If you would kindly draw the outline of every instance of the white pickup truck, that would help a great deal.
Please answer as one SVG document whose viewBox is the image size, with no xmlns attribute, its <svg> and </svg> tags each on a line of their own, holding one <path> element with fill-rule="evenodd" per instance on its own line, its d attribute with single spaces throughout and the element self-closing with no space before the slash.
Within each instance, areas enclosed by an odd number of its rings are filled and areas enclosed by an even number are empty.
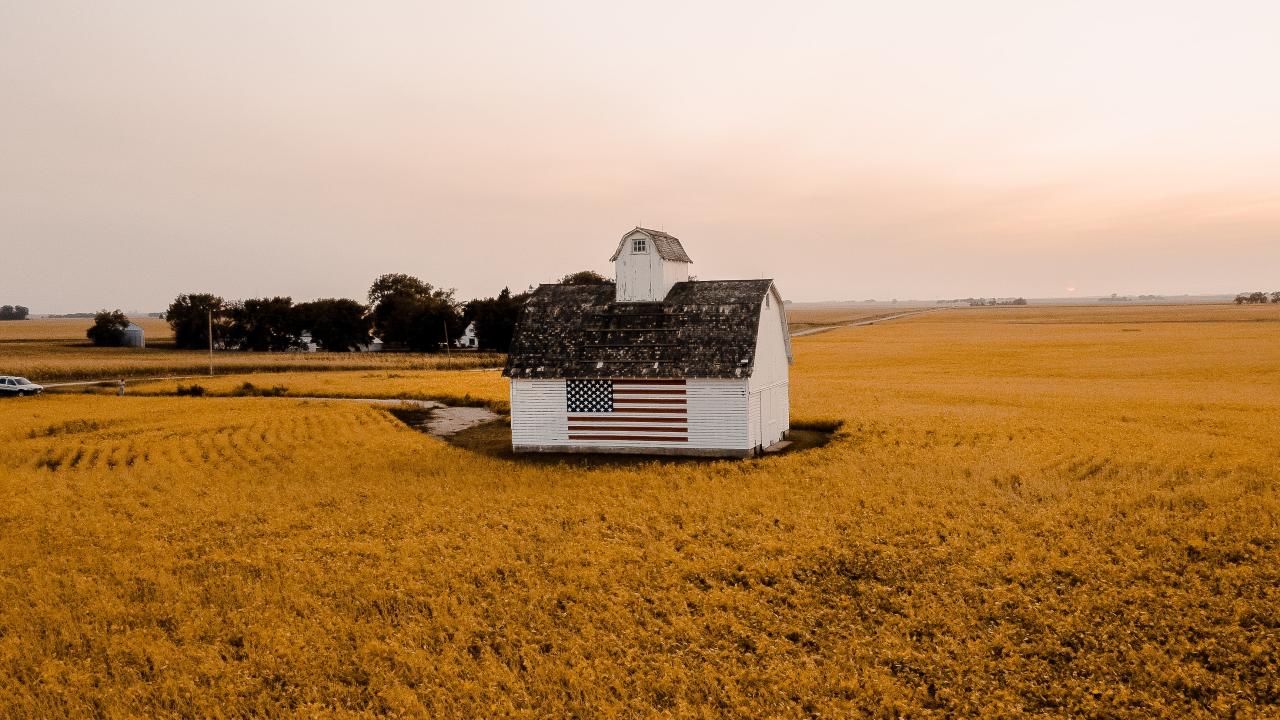
<svg viewBox="0 0 1280 720">
<path fill-rule="evenodd" d="M 33 395 L 38 394 L 44 391 L 44 387 L 40 385 L 33 383 L 25 378 L 13 376 L 0 376 L 0 397 L 12 397 Z"/>
</svg>

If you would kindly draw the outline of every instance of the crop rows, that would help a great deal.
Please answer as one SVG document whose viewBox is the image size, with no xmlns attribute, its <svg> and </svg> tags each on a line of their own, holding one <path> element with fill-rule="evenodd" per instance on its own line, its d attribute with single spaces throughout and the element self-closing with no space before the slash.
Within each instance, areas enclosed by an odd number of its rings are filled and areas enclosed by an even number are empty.
<svg viewBox="0 0 1280 720">
<path fill-rule="evenodd" d="M 0 716 L 74 716 L 755 717 L 1272 717 L 1280 713 L 1280 424 L 1280 335 L 1263 315 L 1242 322 L 1218 308 L 1093 309 L 1001 308 L 947 311 L 797 340 L 792 392 L 796 419 L 844 421 L 835 441 L 820 449 L 758 460 L 590 467 L 528 463 L 473 454 L 411 431 L 374 407 L 281 398 L 55 396 L 7 404 L 0 423 Z M 380 371 L 272 377 L 293 392 L 402 393 L 501 401 L 506 386 L 492 374 Z"/>
<path fill-rule="evenodd" d="M 61 472 L 188 470 L 215 467 L 222 471 L 260 471 L 295 455 L 309 445 L 322 444 L 326 438 L 354 436 L 384 428 L 387 421 L 383 415 L 360 405 L 348 406 L 338 412 L 325 403 L 272 400 L 224 400 L 186 401 L 141 399 L 111 400 L 95 396 L 104 407 L 114 403 L 113 411 L 146 409 L 137 417 L 125 416 L 98 421 L 66 420 L 31 429 L 5 445 L 0 454 L 0 467 Z M 87 397 L 51 397 L 45 406 L 80 413 Z"/>
</svg>

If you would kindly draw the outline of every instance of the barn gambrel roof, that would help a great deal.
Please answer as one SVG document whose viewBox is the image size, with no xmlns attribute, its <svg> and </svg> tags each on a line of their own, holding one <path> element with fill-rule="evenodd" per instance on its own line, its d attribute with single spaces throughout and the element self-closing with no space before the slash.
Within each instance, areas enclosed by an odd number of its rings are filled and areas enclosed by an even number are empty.
<svg viewBox="0 0 1280 720">
<path fill-rule="evenodd" d="M 762 302 L 770 292 L 780 304 L 781 298 L 770 279 L 677 282 L 661 302 L 615 302 L 615 285 L 540 285 L 520 312 L 504 375 L 513 378 L 749 378 L 754 368 Z"/>
<path fill-rule="evenodd" d="M 653 244 L 660 257 L 665 260 L 689 263 L 693 262 L 686 253 L 679 239 L 667 233 L 637 226 L 637 227 L 623 235 L 614 254 L 610 258 L 610 262 L 615 261 L 623 251 L 626 240 L 638 232 L 645 234 Z"/>
</svg>

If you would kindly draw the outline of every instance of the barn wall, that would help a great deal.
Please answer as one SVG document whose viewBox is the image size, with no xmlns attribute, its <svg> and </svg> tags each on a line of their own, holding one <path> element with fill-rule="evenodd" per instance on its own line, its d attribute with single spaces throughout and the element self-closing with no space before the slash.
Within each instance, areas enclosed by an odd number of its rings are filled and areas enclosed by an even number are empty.
<svg viewBox="0 0 1280 720">
<path fill-rule="evenodd" d="M 767 446 L 781 439 L 789 429 L 789 335 L 782 298 L 775 288 L 770 288 L 766 303 L 762 303 L 757 338 L 757 349 L 752 375 L 748 382 L 750 396 L 751 424 L 753 445 Z"/>
<path fill-rule="evenodd" d="M 693 379 L 688 381 L 687 389 L 689 404 L 690 445 L 695 447 L 745 449 L 753 447 L 748 441 L 747 402 L 748 390 L 746 380 L 736 380 Z"/>
<path fill-rule="evenodd" d="M 749 444 L 753 449 L 761 445 L 761 399 L 760 392 L 749 392 L 748 401 L 748 410 Z"/>
<path fill-rule="evenodd" d="M 621 302 L 629 302 L 650 300 L 654 299 L 654 290 L 655 280 L 660 278 L 661 272 L 660 264 L 661 260 L 651 239 L 647 244 L 647 252 L 643 254 L 633 253 L 631 249 L 632 239 L 646 236 L 639 233 L 633 233 L 624 240 L 622 248 L 615 263 L 615 269 L 617 288 L 617 300 Z"/>
<path fill-rule="evenodd" d="M 553 379 L 513 379 L 510 384 L 512 439 L 513 446 L 567 443 L 567 412 L 565 400 L 565 381 Z"/>
<path fill-rule="evenodd" d="M 690 379 L 687 384 L 689 440 L 685 442 L 661 441 L 570 441 L 568 437 L 564 380 L 540 379 L 511 379 L 512 445 L 518 451 L 641 451 L 649 449 L 665 452 L 744 454 L 755 446 L 749 442 L 747 415 L 747 380 Z"/>
<path fill-rule="evenodd" d="M 668 261 L 662 261 L 662 285 L 657 290 L 659 294 L 657 295 L 658 299 L 665 298 L 667 294 L 675 283 L 687 281 L 689 274 L 688 263 Z"/>
</svg>

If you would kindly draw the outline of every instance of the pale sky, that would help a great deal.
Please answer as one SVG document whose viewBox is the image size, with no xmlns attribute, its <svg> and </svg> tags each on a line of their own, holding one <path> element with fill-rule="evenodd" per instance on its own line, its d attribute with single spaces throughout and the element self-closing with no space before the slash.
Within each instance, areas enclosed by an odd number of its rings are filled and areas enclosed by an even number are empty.
<svg viewBox="0 0 1280 720">
<path fill-rule="evenodd" d="M 179 291 L 210 291 L 232 298 L 269 295 L 362 297 L 377 274 L 403 271 L 471 297 L 543 282 L 583 267 L 606 272 L 618 236 L 640 223 L 680 236 L 701 279 L 774 277 L 785 297 L 799 301 L 851 299 L 1134 293 L 1201 293 L 1280 288 L 1280 2 L 774 2 L 232 2 L 0 1 L 0 303 L 26 304 L 35 312 L 163 309 Z"/>
</svg>

